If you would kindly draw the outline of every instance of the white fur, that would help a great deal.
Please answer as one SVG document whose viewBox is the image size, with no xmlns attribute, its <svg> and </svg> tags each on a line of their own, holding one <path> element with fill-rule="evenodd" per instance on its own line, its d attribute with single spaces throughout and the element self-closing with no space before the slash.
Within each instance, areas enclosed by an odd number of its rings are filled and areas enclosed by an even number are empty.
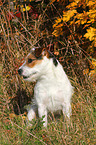
<svg viewBox="0 0 96 145">
<path fill-rule="evenodd" d="M 50 59 L 45 56 L 44 56 L 42 61 L 40 64 L 36 64 L 33 68 L 31 68 L 25 65 L 26 63 L 26 62 L 19 68 L 23 70 L 23 71 L 22 75 L 27 76 L 29 76 L 29 78 L 25 79 L 25 80 L 33 82 L 33 81 L 37 81 L 34 90 L 34 100 L 35 104 L 38 108 L 39 117 L 45 116 L 43 119 L 44 122 L 45 120 L 44 126 L 47 127 L 47 115 L 48 111 L 53 112 L 60 110 L 62 110 L 64 115 L 70 118 L 71 110 L 71 100 L 73 89 L 69 80 L 60 63 L 58 61 L 58 65 L 56 66 L 54 65 L 53 60 L 51 57 Z M 35 110 L 31 105 L 31 107 L 28 111 L 28 119 L 31 121 L 35 116 Z"/>
</svg>

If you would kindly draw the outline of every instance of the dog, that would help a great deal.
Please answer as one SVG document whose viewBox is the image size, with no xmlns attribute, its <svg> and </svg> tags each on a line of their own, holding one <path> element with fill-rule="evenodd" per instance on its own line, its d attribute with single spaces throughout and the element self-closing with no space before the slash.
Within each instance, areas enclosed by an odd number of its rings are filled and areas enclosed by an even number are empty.
<svg viewBox="0 0 96 145">
<path fill-rule="evenodd" d="M 38 108 L 38 113 L 40 118 L 43 118 L 43 122 L 44 127 L 47 127 L 47 116 L 48 112 L 56 112 L 60 110 L 62 110 L 62 111 L 64 115 L 65 116 L 70 119 L 71 111 L 71 99 L 73 91 L 73 88 L 62 66 L 59 62 L 51 52 L 45 48 L 32 48 L 30 52 L 25 59 L 25 61 L 18 71 L 19 75 L 23 76 L 23 79 L 26 81 L 32 82 L 36 82 L 36 84 L 34 88 L 34 99 L 33 104 L 28 111 L 27 117 L 28 115 L 28 120 L 30 121 L 35 118 L 36 112 L 36 108 Z"/>
</svg>

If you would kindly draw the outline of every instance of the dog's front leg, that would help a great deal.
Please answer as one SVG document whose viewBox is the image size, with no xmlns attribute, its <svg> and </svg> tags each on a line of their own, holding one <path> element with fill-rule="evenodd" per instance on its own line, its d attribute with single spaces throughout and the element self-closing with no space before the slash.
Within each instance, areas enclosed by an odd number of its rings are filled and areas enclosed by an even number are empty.
<svg viewBox="0 0 96 145">
<path fill-rule="evenodd" d="M 63 115 L 67 117 L 68 118 L 66 118 L 69 123 L 70 119 L 71 111 L 71 107 L 70 103 L 64 103 L 63 108 Z"/>
<path fill-rule="evenodd" d="M 27 107 L 28 114 L 27 115 L 29 121 L 32 121 L 32 118 L 33 120 L 36 116 L 36 112 L 35 114 L 37 108 L 36 107 L 35 105 L 30 105 L 28 109 Z"/>
<path fill-rule="evenodd" d="M 38 106 L 38 111 L 40 119 L 41 118 L 44 116 L 43 120 L 41 121 L 44 121 L 43 126 L 46 127 L 47 127 L 47 110 L 45 106 L 41 104 L 41 105 Z"/>
</svg>

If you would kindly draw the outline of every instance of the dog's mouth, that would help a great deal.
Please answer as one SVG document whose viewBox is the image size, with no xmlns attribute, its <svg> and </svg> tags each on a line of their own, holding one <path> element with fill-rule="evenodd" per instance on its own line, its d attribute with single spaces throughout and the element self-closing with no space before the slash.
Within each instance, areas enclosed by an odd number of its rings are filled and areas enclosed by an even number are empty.
<svg viewBox="0 0 96 145">
<path fill-rule="evenodd" d="M 29 77 L 33 75 L 37 73 L 35 72 L 33 73 L 28 76 L 23 75 L 23 79 L 31 78 Z"/>
<path fill-rule="evenodd" d="M 29 78 L 29 76 L 23 76 L 23 79 L 25 79 Z"/>
</svg>

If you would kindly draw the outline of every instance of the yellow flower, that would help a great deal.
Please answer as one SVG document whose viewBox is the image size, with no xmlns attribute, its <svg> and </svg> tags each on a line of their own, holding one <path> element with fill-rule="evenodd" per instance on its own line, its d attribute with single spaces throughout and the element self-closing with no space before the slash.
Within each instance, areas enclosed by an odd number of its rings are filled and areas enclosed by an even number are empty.
<svg viewBox="0 0 96 145">
<path fill-rule="evenodd" d="M 23 12 L 27 10 L 28 11 L 32 8 L 28 6 L 25 7 L 27 8 L 21 7 L 23 8 Z"/>
<path fill-rule="evenodd" d="M 84 71 L 83 69 L 83 73 L 84 75 L 89 73 L 89 69 L 85 69 Z"/>
<path fill-rule="evenodd" d="M 66 12 L 63 12 L 63 21 L 68 22 L 69 21 L 71 17 L 73 17 L 76 12 L 77 14 L 77 11 L 75 10 L 70 10 Z"/>
<path fill-rule="evenodd" d="M 77 2 L 73 2 L 71 3 L 66 7 L 68 8 L 72 8 L 77 5 Z"/>
<path fill-rule="evenodd" d="M 62 20 L 62 18 L 57 18 L 57 20 L 55 20 L 55 25 L 54 23 L 53 28 L 57 26 Z"/>
<path fill-rule="evenodd" d="M 89 38 L 90 41 L 94 40 L 94 37 L 96 37 L 96 29 L 92 27 L 91 26 L 88 30 L 87 28 L 87 32 L 84 36 L 84 37 Z"/>
<path fill-rule="evenodd" d="M 95 68 L 96 66 L 96 61 L 92 60 L 92 64 Z"/>
</svg>

